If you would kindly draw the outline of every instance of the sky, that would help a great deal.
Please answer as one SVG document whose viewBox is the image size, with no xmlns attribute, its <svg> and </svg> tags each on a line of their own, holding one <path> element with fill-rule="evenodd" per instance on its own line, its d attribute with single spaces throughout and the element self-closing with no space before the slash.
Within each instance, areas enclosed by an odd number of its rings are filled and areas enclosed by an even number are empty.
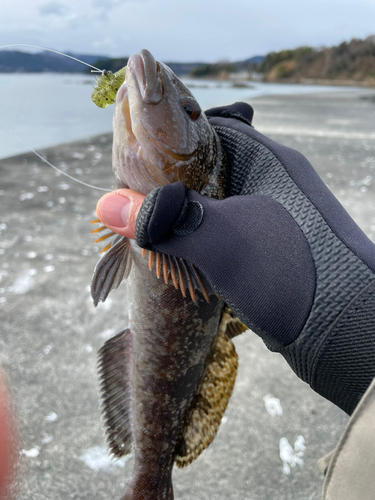
<svg viewBox="0 0 375 500">
<path fill-rule="evenodd" d="M 116 57 L 127 56 L 144 48 L 149 49 L 157 59 L 164 61 L 200 61 L 241 60 L 256 55 L 264 55 L 273 51 L 305 45 L 317 47 L 334 45 L 354 37 L 362 38 L 375 33 L 375 0 L 154 0 L 12 0 L 0 0 L 0 45 L 15 43 L 28 43 L 80 54 L 98 54 Z"/>
</svg>

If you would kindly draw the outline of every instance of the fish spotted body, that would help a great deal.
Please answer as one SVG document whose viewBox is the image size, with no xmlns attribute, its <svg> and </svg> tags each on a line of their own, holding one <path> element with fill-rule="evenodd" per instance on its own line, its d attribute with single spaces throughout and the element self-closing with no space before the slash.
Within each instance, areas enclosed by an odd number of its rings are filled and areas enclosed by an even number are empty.
<svg viewBox="0 0 375 500">
<path fill-rule="evenodd" d="M 111 248 L 97 264 L 92 284 L 94 303 L 105 300 L 111 290 L 125 280 L 127 285 L 129 327 L 106 343 L 100 351 L 99 364 L 102 383 L 103 413 L 110 450 L 117 457 L 133 452 L 134 462 L 133 474 L 122 500 L 173 500 L 172 469 L 175 462 L 181 468 L 194 460 L 214 439 L 233 388 L 237 366 L 237 357 L 230 338 L 246 329 L 211 289 L 199 271 L 183 260 L 150 252 L 148 262 L 135 242 L 118 236 Z M 156 61 L 148 51 L 144 50 L 129 58 L 125 81 L 116 95 L 114 118 L 113 165 L 117 188 L 129 188 L 147 194 L 155 188 L 177 181 L 205 195 L 220 199 L 226 196 L 227 165 L 216 134 L 191 93 L 166 65 Z M 186 287 L 192 296 L 186 298 Z M 149 272 L 153 265 L 156 272 Z"/>
</svg>

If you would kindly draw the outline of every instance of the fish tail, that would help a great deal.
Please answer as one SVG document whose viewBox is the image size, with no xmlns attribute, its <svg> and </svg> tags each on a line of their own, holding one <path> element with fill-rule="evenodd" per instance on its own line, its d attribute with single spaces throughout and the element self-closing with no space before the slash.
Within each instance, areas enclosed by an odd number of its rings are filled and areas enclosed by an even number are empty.
<svg viewBox="0 0 375 500">
<path fill-rule="evenodd" d="M 161 477 L 156 475 L 157 476 L 152 477 L 148 475 L 137 476 L 131 479 L 126 488 L 125 494 L 121 500 L 174 500 L 172 481 L 172 477 L 170 473 L 168 476 Z"/>
</svg>

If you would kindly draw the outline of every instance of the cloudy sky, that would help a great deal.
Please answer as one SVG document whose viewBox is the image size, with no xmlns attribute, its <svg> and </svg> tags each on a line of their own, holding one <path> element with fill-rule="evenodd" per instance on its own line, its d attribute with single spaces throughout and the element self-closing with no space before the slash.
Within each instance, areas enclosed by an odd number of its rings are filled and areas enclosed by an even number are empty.
<svg viewBox="0 0 375 500">
<path fill-rule="evenodd" d="M 114 56 L 125 56 L 144 48 L 151 50 L 158 59 L 166 61 L 213 61 L 223 59 L 237 60 L 285 48 L 292 48 L 300 45 L 329 46 L 354 37 L 363 38 L 375 32 L 375 0 L 155 0 L 18 0 L 8 1 L 2 0 L 0 14 L 0 45 L 12 43 L 29 43 L 82 54 L 100 54 Z"/>
</svg>

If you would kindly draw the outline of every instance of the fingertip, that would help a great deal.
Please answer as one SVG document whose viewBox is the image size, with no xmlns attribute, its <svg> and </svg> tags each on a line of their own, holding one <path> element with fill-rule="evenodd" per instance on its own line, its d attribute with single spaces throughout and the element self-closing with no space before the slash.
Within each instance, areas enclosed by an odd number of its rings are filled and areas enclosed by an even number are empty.
<svg viewBox="0 0 375 500">
<path fill-rule="evenodd" d="M 96 209 L 98 217 L 104 225 L 116 233 L 135 240 L 135 226 L 137 215 L 145 197 L 145 195 L 136 192 L 129 189 L 120 189 L 103 196 L 98 202 Z"/>
</svg>

